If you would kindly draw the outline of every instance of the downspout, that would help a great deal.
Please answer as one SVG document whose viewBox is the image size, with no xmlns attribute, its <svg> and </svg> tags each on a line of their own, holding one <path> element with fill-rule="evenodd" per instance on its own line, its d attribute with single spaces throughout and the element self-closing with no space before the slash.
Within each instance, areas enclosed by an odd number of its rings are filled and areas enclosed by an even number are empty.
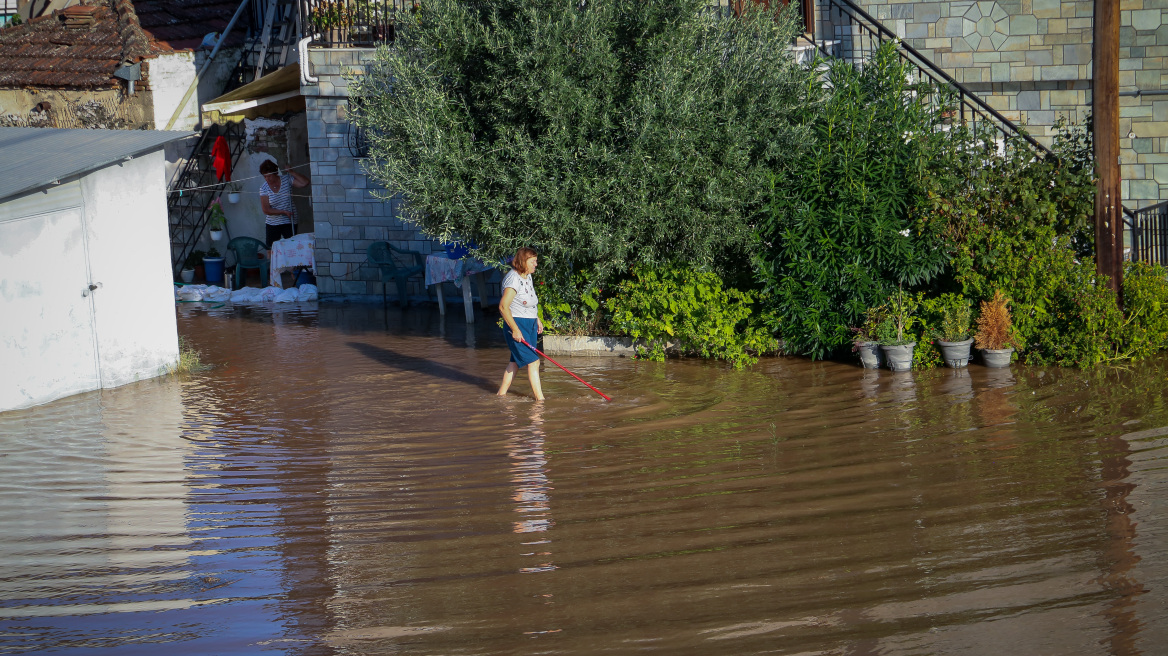
<svg viewBox="0 0 1168 656">
<path fill-rule="evenodd" d="M 307 49 L 308 44 L 315 39 L 320 37 L 318 33 L 301 39 L 298 43 L 298 49 L 300 69 L 301 81 L 302 86 L 314 85 L 318 83 L 318 78 L 310 73 Z"/>
<path fill-rule="evenodd" d="M 214 48 L 198 72 L 172 115 L 165 128 L 167 130 L 171 130 L 196 90 L 201 77 L 207 70 L 222 46 L 237 21 L 243 13 L 250 0 L 243 0 L 219 38 Z"/>
</svg>

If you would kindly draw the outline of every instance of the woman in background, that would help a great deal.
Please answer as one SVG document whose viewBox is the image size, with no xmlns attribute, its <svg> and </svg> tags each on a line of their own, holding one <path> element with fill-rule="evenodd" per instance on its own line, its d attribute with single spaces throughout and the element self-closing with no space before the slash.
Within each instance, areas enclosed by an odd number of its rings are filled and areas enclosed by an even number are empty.
<svg viewBox="0 0 1168 656">
<path fill-rule="evenodd" d="M 266 246 L 270 250 L 274 241 L 295 235 L 296 212 L 292 200 L 291 189 L 302 188 L 310 184 L 308 178 L 286 167 L 281 172 L 275 161 L 267 160 L 260 165 L 259 170 L 265 181 L 261 187 L 259 193 L 266 226 Z"/>
</svg>

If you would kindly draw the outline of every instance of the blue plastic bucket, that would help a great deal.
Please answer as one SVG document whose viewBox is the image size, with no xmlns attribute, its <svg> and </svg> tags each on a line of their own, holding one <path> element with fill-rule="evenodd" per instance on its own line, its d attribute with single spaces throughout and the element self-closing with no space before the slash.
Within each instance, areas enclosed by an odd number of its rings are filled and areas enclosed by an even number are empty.
<svg viewBox="0 0 1168 656">
<path fill-rule="evenodd" d="M 222 283 L 224 278 L 224 257 L 215 258 L 209 257 L 204 257 L 203 261 L 205 270 L 206 279 L 208 283 Z"/>
</svg>

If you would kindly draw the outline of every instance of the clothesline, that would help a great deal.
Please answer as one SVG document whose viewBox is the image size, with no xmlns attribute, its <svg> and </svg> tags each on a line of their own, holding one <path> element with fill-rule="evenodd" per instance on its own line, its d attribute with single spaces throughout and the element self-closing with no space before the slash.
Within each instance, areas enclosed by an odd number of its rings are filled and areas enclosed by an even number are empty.
<svg viewBox="0 0 1168 656">
<path fill-rule="evenodd" d="M 168 190 L 168 194 L 177 192 L 181 197 L 184 192 L 191 191 L 195 191 L 203 189 L 216 188 L 222 185 L 254 179 L 263 178 L 263 174 L 227 181 L 221 181 L 214 184 L 192 187 L 188 187 Z M 286 167 L 292 169 L 301 168 L 312 165 L 309 163 L 299 165 Z M 249 193 L 259 193 L 257 192 L 246 192 Z M 244 193 L 242 192 L 233 192 L 236 193 Z"/>
</svg>

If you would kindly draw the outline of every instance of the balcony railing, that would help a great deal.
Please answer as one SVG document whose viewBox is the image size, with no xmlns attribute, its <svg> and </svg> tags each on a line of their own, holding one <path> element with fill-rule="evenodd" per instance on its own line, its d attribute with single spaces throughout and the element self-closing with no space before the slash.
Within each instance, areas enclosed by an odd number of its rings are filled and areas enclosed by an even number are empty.
<svg viewBox="0 0 1168 656">
<path fill-rule="evenodd" d="M 330 47 L 371 47 L 381 43 L 393 42 L 394 38 L 396 18 L 403 12 L 412 11 L 421 0 L 299 0 L 302 34 L 315 36 L 314 43 L 319 46 Z"/>
<path fill-rule="evenodd" d="M 1156 263 L 1168 266 L 1168 200 L 1137 210 L 1125 210 L 1131 248 L 1129 255 L 1129 260 Z"/>
</svg>

